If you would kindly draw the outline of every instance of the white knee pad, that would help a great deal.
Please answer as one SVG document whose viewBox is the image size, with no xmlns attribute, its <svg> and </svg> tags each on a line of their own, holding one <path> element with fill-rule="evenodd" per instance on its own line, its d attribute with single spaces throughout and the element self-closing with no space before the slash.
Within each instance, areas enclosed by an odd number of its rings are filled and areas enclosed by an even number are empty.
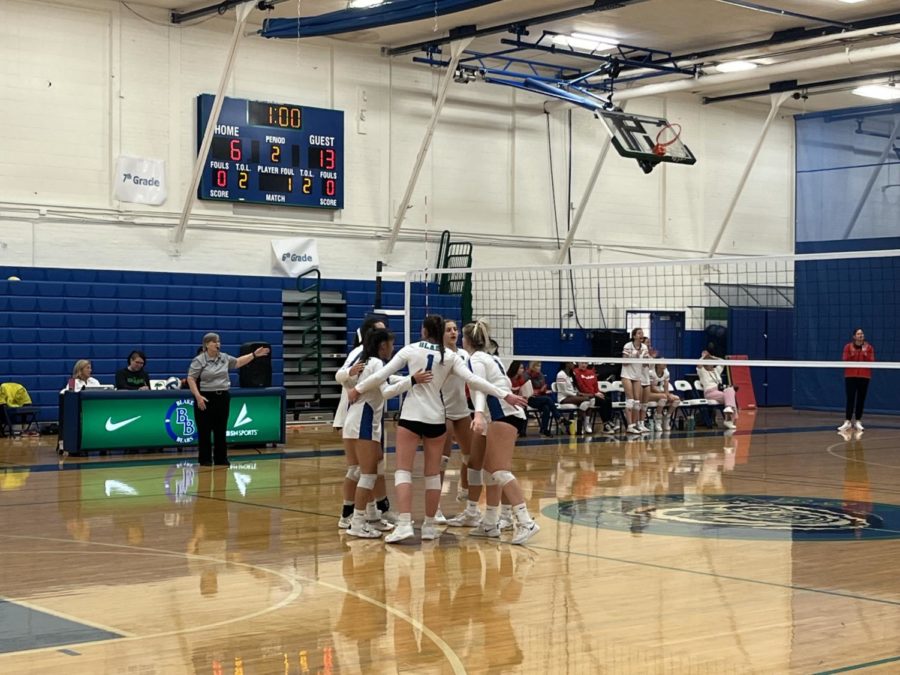
<svg viewBox="0 0 900 675">
<path fill-rule="evenodd" d="M 359 465 L 349 465 L 347 469 L 345 477 L 352 481 L 357 482 L 361 475 L 361 471 Z"/>
<path fill-rule="evenodd" d="M 395 471 L 394 485 L 398 486 L 402 484 L 412 484 L 412 476 L 410 471 L 399 469 Z"/>
<path fill-rule="evenodd" d="M 499 470 L 494 472 L 493 472 L 492 476 L 496 484 L 498 484 L 502 487 L 514 480 L 515 480 L 515 476 L 509 471 L 505 470 Z"/>
<path fill-rule="evenodd" d="M 485 471 L 483 472 L 484 478 L 484 484 L 487 486 L 492 486 L 498 484 L 493 474 Z"/>
<path fill-rule="evenodd" d="M 439 473 L 438 475 L 425 476 L 425 490 L 441 490 L 441 479 Z"/>
<path fill-rule="evenodd" d="M 625 408 L 631 410 L 639 407 L 639 401 L 638 401 L 634 399 L 626 399 L 625 404 Z"/>
<path fill-rule="evenodd" d="M 468 485 L 473 486 L 482 485 L 482 470 L 478 470 L 469 468 L 467 471 Z"/>
<path fill-rule="evenodd" d="M 358 487 L 364 489 L 370 490 L 374 488 L 375 483 L 377 479 L 377 474 L 362 474 L 359 479 L 358 483 Z"/>
<path fill-rule="evenodd" d="M 377 463 L 377 465 L 376 474 L 383 477 L 385 473 L 385 463 L 383 459 Z"/>
<path fill-rule="evenodd" d="M 441 471 L 445 471 L 447 468 L 449 464 L 450 458 L 447 456 L 442 456 L 440 465 Z"/>
</svg>

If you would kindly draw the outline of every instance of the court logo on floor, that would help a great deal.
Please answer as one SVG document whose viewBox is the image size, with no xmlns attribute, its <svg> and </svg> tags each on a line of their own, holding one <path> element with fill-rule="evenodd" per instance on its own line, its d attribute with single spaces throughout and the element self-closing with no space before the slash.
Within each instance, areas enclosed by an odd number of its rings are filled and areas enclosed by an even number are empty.
<svg viewBox="0 0 900 675">
<path fill-rule="evenodd" d="M 813 498 L 749 495 L 731 495 L 679 496 L 652 496 L 605 497 L 560 502 L 544 509 L 544 514 L 561 521 L 585 526 L 651 534 L 742 539 L 827 540 L 884 539 L 900 538 L 900 507 L 878 503 L 849 502 Z"/>
</svg>

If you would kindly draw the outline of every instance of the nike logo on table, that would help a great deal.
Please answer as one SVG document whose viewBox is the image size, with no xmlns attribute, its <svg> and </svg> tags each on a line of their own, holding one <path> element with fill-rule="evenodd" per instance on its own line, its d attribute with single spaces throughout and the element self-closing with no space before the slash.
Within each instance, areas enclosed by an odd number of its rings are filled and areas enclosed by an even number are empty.
<svg viewBox="0 0 900 675">
<path fill-rule="evenodd" d="M 106 431 L 111 432 L 115 431 L 132 423 L 140 419 L 141 417 L 140 415 L 135 417 L 117 422 L 113 422 L 111 417 L 108 417 L 105 426 Z"/>
</svg>

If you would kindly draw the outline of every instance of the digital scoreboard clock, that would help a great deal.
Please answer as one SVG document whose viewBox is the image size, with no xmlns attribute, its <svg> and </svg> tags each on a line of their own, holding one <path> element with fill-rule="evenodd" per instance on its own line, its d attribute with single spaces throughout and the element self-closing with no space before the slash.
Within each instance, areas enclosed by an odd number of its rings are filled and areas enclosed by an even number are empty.
<svg viewBox="0 0 900 675">
<path fill-rule="evenodd" d="M 343 112 L 297 105 L 252 101 L 225 97 L 201 177 L 198 196 L 202 200 L 211 200 L 337 209 L 343 208 Z M 214 95 L 198 95 L 198 147 L 202 140 L 214 101 Z"/>
</svg>

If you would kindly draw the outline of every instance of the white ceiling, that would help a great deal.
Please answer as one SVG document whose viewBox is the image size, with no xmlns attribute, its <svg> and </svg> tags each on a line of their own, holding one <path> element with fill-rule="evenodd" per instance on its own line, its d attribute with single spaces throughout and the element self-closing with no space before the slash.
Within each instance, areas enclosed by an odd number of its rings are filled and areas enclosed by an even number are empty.
<svg viewBox="0 0 900 675">
<path fill-rule="evenodd" d="M 681 55 L 768 39 L 775 32 L 795 28 L 814 29 L 825 25 L 814 20 L 782 16 L 737 6 L 716 0 L 643 0 L 612 10 L 586 13 L 555 23 L 531 27 L 529 39 L 536 39 L 544 29 L 565 33 L 577 31 L 607 36 L 626 44 L 667 51 Z M 558 11 L 590 5 L 590 0 L 501 0 L 482 8 L 426 20 L 335 36 L 339 39 L 395 47 L 443 37 L 452 27 L 474 24 L 481 28 L 500 25 Z M 720 85 L 711 90 L 699 85 L 695 92 L 714 96 L 766 89 L 770 81 L 797 79 L 801 84 L 860 75 L 869 75 L 900 69 L 900 56 L 867 63 L 797 71 L 768 78 L 761 68 L 755 81 Z M 900 12 L 900 0 L 865 0 L 851 4 L 835 0 L 754 0 L 759 4 L 790 12 L 809 15 L 830 21 L 853 22 Z M 900 41 L 899 25 L 893 34 L 843 41 L 836 36 L 812 50 L 809 46 L 767 54 L 758 51 L 745 54 L 763 66 L 805 60 L 811 57 Z M 270 13 L 255 12 L 252 20 L 259 24 L 265 16 L 282 17 L 310 16 L 345 9 L 347 0 L 289 0 L 280 4 Z M 877 102 L 849 94 L 850 85 L 843 85 L 826 94 L 817 94 L 812 89 L 809 99 L 794 104 L 810 110 L 872 104 Z M 186 11 L 215 4 L 212 0 L 129 0 L 128 5 L 138 10 L 142 7 Z M 513 35 L 501 33 L 480 38 L 472 44 L 472 48 L 482 52 L 501 48 L 500 39 Z M 528 51 L 524 56 L 541 60 L 559 62 L 561 57 Z M 570 58 L 568 62 L 589 70 L 596 67 L 596 62 Z M 722 58 L 706 60 L 702 70 L 712 74 L 712 64 Z M 655 77 L 642 83 L 665 81 Z M 411 59 L 412 54 L 394 58 Z"/>
</svg>

